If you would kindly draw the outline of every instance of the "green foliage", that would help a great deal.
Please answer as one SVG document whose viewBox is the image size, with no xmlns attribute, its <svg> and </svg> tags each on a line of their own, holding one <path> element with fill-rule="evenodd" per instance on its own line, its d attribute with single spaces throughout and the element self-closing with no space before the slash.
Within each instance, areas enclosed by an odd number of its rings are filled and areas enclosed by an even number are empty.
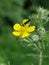
<svg viewBox="0 0 49 65">
<path fill-rule="evenodd" d="M 40 25 L 41 24 L 43 24 L 43 28 L 44 26 L 46 30 L 46 34 L 44 40 L 47 40 L 41 43 L 45 43 L 45 50 L 43 50 L 43 65 L 49 65 L 49 10 L 47 10 L 46 9 L 48 8 L 49 9 L 49 1 L 47 0 L 0 0 L 0 63 L 4 63 L 4 65 L 34 65 L 32 64 L 37 65 L 38 63 L 38 56 L 39 52 L 38 54 L 37 51 L 35 53 L 35 48 L 33 51 L 32 47 L 29 47 L 33 45 L 32 44 L 28 44 L 28 45 L 27 47 L 26 41 L 27 40 L 23 41 L 23 44 L 19 44 L 17 41 L 17 40 L 12 34 L 13 29 L 12 28 L 13 24 L 17 23 L 17 22 L 21 23 L 22 19 L 27 18 L 31 18 L 31 24 L 35 24 L 38 28 Z M 38 9 L 40 5 L 41 6 L 44 8 L 46 8 L 45 11 L 46 10 L 44 13 L 42 16 L 42 13 L 38 11 L 41 9 Z M 39 17 L 38 13 L 39 14 L 41 15 Z M 39 19 L 37 17 L 38 14 Z M 40 20 L 41 23 L 39 23 Z"/>
</svg>

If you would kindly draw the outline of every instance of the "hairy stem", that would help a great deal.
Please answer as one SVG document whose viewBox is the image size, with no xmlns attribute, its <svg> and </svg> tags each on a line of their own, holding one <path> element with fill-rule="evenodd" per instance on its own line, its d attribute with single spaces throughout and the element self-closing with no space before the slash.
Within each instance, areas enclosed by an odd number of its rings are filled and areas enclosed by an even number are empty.
<svg viewBox="0 0 49 65">
<path fill-rule="evenodd" d="M 39 60 L 39 65 L 42 65 L 42 59 L 43 61 L 42 56 L 42 51 L 40 51 Z"/>
</svg>

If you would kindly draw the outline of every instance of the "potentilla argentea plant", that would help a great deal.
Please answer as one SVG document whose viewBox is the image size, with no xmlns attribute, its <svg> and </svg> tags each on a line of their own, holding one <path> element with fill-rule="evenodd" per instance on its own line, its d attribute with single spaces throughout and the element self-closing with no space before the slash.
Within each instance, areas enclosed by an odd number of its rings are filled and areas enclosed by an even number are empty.
<svg viewBox="0 0 49 65">
<path fill-rule="evenodd" d="M 34 15 L 34 13 L 31 18 L 33 19 L 24 19 L 21 24 L 17 23 L 13 26 L 14 31 L 12 33 L 17 39 L 18 37 L 18 40 L 16 39 L 17 40 L 19 44 L 24 45 L 26 47 L 31 47 L 33 50 L 34 51 L 37 53 L 39 54 L 37 55 L 39 59 L 38 64 L 38 65 L 42 65 L 42 63 L 43 57 L 42 59 L 43 55 L 43 50 L 45 50 L 46 49 L 45 44 L 46 38 L 45 40 L 46 36 L 46 32 L 47 32 L 44 26 L 45 24 L 46 23 L 47 23 L 49 19 L 48 14 L 49 14 L 48 10 L 44 9 L 40 7 L 37 9 L 37 14 Z M 34 22 L 31 26 L 30 22 L 31 23 Z M 35 56 L 36 56 L 36 55 L 35 54 Z"/>
</svg>

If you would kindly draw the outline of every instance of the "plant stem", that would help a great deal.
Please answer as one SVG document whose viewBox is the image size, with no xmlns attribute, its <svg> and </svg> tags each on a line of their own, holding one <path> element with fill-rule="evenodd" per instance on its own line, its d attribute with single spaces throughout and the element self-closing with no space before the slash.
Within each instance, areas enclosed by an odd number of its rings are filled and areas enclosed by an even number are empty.
<svg viewBox="0 0 49 65">
<path fill-rule="evenodd" d="M 42 56 L 42 51 L 40 51 L 39 60 L 39 65 L 42 65 L 42 59 L 43 61 Z"/>
</svg>

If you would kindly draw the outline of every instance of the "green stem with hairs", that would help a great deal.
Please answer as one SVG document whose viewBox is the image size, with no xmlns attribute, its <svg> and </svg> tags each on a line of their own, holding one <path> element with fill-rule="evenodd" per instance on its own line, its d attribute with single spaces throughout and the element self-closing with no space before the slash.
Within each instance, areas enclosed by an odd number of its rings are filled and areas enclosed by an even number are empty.
<svg viewBox="0 0 49 65">
<path fill-rule="evenodd" d="M 37 65 L 42 65 L 42 59 L 43 61 L 42 56 L 42 51 L 40 51 L 39 60 L 39 64 Z"/>
</svg>

